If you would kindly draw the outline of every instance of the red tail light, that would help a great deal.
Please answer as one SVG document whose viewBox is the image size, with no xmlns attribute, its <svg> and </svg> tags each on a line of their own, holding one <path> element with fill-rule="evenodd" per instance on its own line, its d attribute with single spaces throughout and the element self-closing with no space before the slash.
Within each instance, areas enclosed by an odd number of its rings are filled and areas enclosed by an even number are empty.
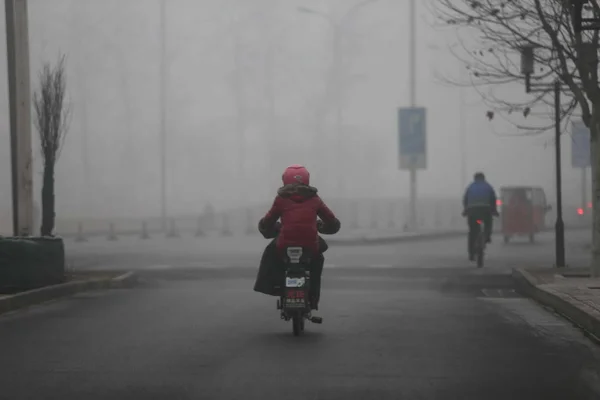
<svg viewBox="0 0 600 400">
<path fill-rule="evenodd" d="M 578 215 L 583 215 L 584 213 L 584 212 L 583 208 L 578 208 L 577 211 Z"/>
<path fill-rule="evenodd" d="M 497 201 L 496 199 L 496 205 L 498 206 L 502 206 L 502 200 L 498 199 Z"/>
<path fill-rule="evenodd" d="M 290 299 L 304 299 L 305 296 L 303 295 L 305 294 L 304 290 L 300 290 L 291 289 L 287 290 L 286 297 Z"/>
<path fill-rule="evenodd" d="M 478 225 L 479 223 L 481 225 L 482 224 L 482 220 L 478 220 L 476 221 Z"/>
</svg>

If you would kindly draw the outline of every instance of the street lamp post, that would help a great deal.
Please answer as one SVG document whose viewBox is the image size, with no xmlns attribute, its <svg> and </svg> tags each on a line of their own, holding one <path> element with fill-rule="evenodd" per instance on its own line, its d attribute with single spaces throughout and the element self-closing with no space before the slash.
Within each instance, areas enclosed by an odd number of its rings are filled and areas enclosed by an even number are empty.
<svg viewBox="0 0 600 400">
<path fill-rule="evenodd" d="M 464 190 L 466 187 L 467 163 L 467 138 L 466 129 L 467 131 L 465 111 L 466 107 L 466 97 L 465 88 L 461 86 L 459 89 L 459 94 L 460 98 L 459 103 L 459 127 L 460 147 L 459 151 L 460 157 L 460 171 L 461 177 L 460 181 L 461 185 L 461 190 Z M 465 68 L 461 68 L 461 78 L 465 77 L 464 69 Z"/>
<path fill-rule="evenodd" d="M 343 148 L 345 141 L 342 139 L 344 118 L 343 111 L 343 79 L 342 75 L 343 67 L 343 59 L 344 55 L 342 47 L 343 29 L 345 21 L 353 14 L 361 8 L 371 3 L 377 2 L 379 0 L 363 0 L 352 7 L 337 21 L 327 14 L 315 10 L 308 7 L 301 6 L 296 9 L 300 12 L 318 16 L 325 20 L 330 26 L 333 32 L 332 49 L 333 60 L 332 65 L 332 75 L 331 80 L 333 87 L 335 107 L 335 121 L 336 139 L 338 146 L 337 157 L 340 157 L 340 153 Z M 343 175 L 337 178 L 338 193 L 343 193 L 345 188 Z"/>
<path fill-rule="evenodd" d="M 416 4 L 415 0 L 410 0 L 409 7 L 409 47 L 410 51 L 409 56 L 410 102 L 412 108 L 416 107 L 416 23 Z M 410 208 L 409 227 L 412 231 L 416 231 L 417 227 L 417 168 L 413 165 L 410 170 Z"/>
<path fill-rule="evenodd" d="M 340 158 L 340 144 L 344 142 L 341 139 L 343 121 L 342 100 L 342 80 L 341 75 L 343 65 L 341 61 L 342 55 L 341 45 L 342 31 L 342 22 L 337 22 L 328 15 L 306 7 L 298 7 L 298 11 L 309 14 L 313 14 L 322 18 L 328 23 L 332 30 L 332 61 L 330 82 L 333 87 L 333 91 L 335 107 L 335 137 L 338 147 L 336 154 L 336 158 Z M 343 184 L 341 175 L 337 174 L 336 180 L 338 196 L 343 193 Z"/>
<path fill-rule="evenodd" d="M 557 217 L 555 227 L 555 246 L 556 268 L 562 268 L 566 266 L 565 257 L 565 248 L 564 225 L 562 210 L 562 174 L 561 151 L 561 93 L 562 85 L 559 77 L 557 77 L 552 86 L 554 93 L 555 145 L 555 157 L 556 189 L 556 209 Z M 550 89 L 550 85 L 546 84 L 537 84 L 531 83 L 531 77 L 534 72 L 534 66 L 535 62 L 534 53 L 535 48 L 532 46 L 524 46 L 521 51 L 521 70 L 525 77 L 526 93 L 537 92 L 546 92 Z"/>
<path fill-rule="evenodd" d="M 159 95 L 160 109 L 160 139 L 159 143 L 160 149 L 160 189 L 161 227 L 164 233 L 167 229 L 167 195 L 166 182 L 167 178 L 166 169 L 167 150 L 166 129 L 166 91 L 167 81 L 166 38 L 166 0 L 160 0 L 160 78 L 160 91 Z"/>
<path fill-rule="evenodd" d="M 459 110 L 458 133 L 458 140 L 457 142 L 459 146 L 458 152 L 459 156 L 460 170 L 459 182 L 460 184 L 459 193 L 462 193 L 467 184 L 466 182 L 467 178 L 467 163 L 468 159 L 467 144 L 467 125 L 466 116 L 467 100 L 466 102 L 467 94 L 465 88 L 463 85 L 467 79 L 466 68 L 460 67 L 460 81 L 458 89 L 459 91 L 459 99 L 458 106 Z M 440 50 L 439 46 L 433 44 L 426 46 L 430 49 L 436 51 Z M 450 49 L 454 48 L 456 44 L 447 47 Z M 434 71 L 437 75 L 437 70 Z"/>
</svg>

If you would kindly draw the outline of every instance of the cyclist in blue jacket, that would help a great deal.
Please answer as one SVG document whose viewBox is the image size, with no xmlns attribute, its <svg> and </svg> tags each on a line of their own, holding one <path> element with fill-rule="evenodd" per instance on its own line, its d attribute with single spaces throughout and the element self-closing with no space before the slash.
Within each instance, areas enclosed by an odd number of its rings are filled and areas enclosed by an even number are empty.
<svg viewBox="0 0 600 400">
<path fill-rule="evenodd" d="M 463 197 L 463 216 L 467 216 L 469 228 L 468 251 L 470 260 L 474 260 L 474 244 L 476 237 L 478 227 L 477 220 L 483 221 L 484 227 L 484 232 L 487 243 L 491 243 L 492 225 L 492 216 L 498 216 L 496 201 L 496 194 L 494 188 L 487 182 L 483 173 L 477 172 L 474 176 L 474 181 L 468 186 Z"/>
</svg>

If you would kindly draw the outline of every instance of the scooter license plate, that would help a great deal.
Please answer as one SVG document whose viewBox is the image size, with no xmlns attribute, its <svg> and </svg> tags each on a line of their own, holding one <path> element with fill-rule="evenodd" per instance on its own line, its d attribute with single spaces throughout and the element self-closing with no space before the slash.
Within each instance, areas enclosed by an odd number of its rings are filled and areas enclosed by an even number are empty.
<svg viewBox="0 0 600 400">
<path fill-rule="evenodd" d="M 305 306 L 305 300 L 306 294 L 304 290 L 292 289 L 288 289 L 286 292 L 286 296 L 285 301 L 286 307 L 295 308 L 293 307 L 301 308 Z"/>
</svg>

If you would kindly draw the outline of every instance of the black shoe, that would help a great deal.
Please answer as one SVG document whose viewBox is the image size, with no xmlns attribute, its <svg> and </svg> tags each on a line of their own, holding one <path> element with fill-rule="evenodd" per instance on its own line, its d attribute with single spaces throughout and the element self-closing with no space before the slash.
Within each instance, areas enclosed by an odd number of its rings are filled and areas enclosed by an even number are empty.
<svg viewBox="0 0 600 400">
<path fill-rule="evenodd" d="M 311 306 L 311 310 L 318 310 L 318 299 L 313 297 L 310 304 Z"/>
</svg>

